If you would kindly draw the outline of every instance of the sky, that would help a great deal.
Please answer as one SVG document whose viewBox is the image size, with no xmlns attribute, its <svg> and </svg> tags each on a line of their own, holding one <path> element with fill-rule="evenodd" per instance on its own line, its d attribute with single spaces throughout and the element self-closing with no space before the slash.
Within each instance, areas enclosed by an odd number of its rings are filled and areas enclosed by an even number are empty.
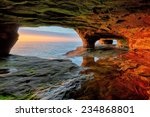
<svg viewBox="0 0 150 117">
<path fill-rule="evenodd" d="M 31 42 L 35 41 L 42 42 L 80 42 L 81 40 L 76 32 L 72 29 L 66 28 L 55 26 L 51 26 L 47 27 L 33 27 L 35 28 L 27 27 L 20 27 L 18 32 L 19 34 L 19 41 L 22 42 Z"/>
</svg>

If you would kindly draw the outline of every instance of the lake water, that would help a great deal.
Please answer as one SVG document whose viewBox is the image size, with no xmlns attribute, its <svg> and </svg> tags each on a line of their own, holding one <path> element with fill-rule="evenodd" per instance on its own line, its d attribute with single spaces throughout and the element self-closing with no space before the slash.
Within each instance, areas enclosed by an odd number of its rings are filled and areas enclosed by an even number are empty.
<svg viewBox="0 0 150 117">
<path fill-rule="evenodd" d="M 82 57 L 76 57 L 68 58 L 63 54 L 65 54 L 70 51 L 75 50 L 77 47 L 82 46 L 82 43 L 80 38 L 76 32 L 72 29 L 55 26 L 51 26 L 49 27 L 38 27 L 34 28 L 28 27 L 21 27 L 18 32 L 19 34 L 19 39 L 18 41 L 12 49 L 10 54 L 25 56 L 33 56 L 41 58 L 50 59 L 71 59 L 72 61 L 73 62 L 79 65 L 83 64 L 82 63 Z M 97 46 L 98 42 L 98 40 L 96 44 Z M 116 43 L 115 41 L 114 43 Z"/>
<path fill-rule="evenodd" d="M 77 49 L 75 48 L 80 46 L 83 44 L 80 42 L 19 42 L 12 48 L 11 53 L 11 54 L 25 56 L 33 56 L 41 58 L 50 59 L 64 59 L 68 58 L 64 55 L 65 54 L 70 51 L 73 50 Z M 73 58 L 69 58 L 70 59 L 75 63 L 79 65 L 81 64 L 82 60 L 82 58 L 80 57 L 75 57 Z"/>
<path fill-rule="evenodd" d="M 90 56 L 67 58 L 64 54 L 72 50 L 75 50 L 77 47 L 82 46 L 81 40 L 73 30 L 63 31 L 52 27 L 53 31 L 45 31 L 43 28 L 41 31 L 32 29 L 24 29 L 19 32 L 20 36 L 20 40 L 24 39 L 26 41 L 18 41 L 11 51 L 11 54 L 26 56 L 34 56 L 42 58 L 51 59 L 71 59 L 75 63 L 87 69 L 81 70 L 81 74 L 93 74 L 93 79 L 86 82 L 76 94 L 78 94 L 77 97 L 72 97 L 72 99 L 108 99 L 106 100 L 115 99 L 150 99 L 150 93 L 149 86 L 150 86 L 148 77 L 143 75 L 150 72 L 142 71 L 149 68 L 148 64 L 143 64 L 143 61 L 147 60 L 146 56 L 137 55 L 139 54 L 133 52 L 126 53 L 126 51 L 116 49 L 109 51 L 109 49 L 104 50 L 103 53 L 106 53 L 107 56 L 109 56 L 109 59 L 105 58 L 101 59 L 101 57 L 97 58 Z M 113 57 L 110 55 L 116 53 L 122 52 L 119 54 L 126 54 L 122 56 L 117 56 L 117 54 Z M 7 72 L 7 70 L 3 69 L 2 72 Z M 114 45 L 117 42 L 114 40 Z M 36 41 L 33 39 L 39 39 Z M 72 41 L 77 40 L 79 41 Z"/>
<path fill-rule="evenodd" d="M 41 58 L 50 59 L 66 59 L 67 57 L 63 55 L 72 50 L 75 50 L 77 47 L 82 46 L 82 43 L 80 38 L 76 32 L 72 29 L 55 26 L 52 26 L 48 27 L 38 27 L 34 28 L 28 27 L 20 27 L 18 32 L 19 34 L 19 39 L 18 41 L 12 49 L 10 53 L 11 54 L 25 56 L 33 56 Z M 74 62 L 79 65 L 81 64 L 82 58 L 80 57 L 77 57 L 73 58 L 68 58 L 70 59 Z"/>
<path fill-rule="evenodd" d="M 69 51 L 76 49 L 76 47 L 81 46 L 81 43 L 79 42 L 18 42 L 13 48 L 11 51 L 11 54 L 13 54 L 25 56 L 35 56 L 37 57 L 50 59 L 57 58 L 62 58 L 66 57 L 63 55 L 65 54 Z"/>
</svg>

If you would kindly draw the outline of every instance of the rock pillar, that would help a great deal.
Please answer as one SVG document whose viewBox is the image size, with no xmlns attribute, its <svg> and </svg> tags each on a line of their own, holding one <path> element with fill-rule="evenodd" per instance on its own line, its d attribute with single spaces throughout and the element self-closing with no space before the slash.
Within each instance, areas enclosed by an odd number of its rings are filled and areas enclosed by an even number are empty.
<svg viewBox="0 0 150 117">
<path fill-rule="evenodd" d="M 5 56 L 9 55 L 9 53 L 11 49 L 18 39 L 18 33 L 17 33 L 19 25 L 13 23 L 11 24 L 0 24 L 0 56 Z"/>
<path fill-rule="evenodd" d="M 76 29 L 76 30 L 78 34 L 82 40 L 83 46 L 85 48 L 94 49 L 95 47 L 95 43 L 98 39 L 99 41 L 99 36 L 95 35 L 95 31 L 86 29 L 81 29 L 83 30 L 79 29 Z"/>
</svg>

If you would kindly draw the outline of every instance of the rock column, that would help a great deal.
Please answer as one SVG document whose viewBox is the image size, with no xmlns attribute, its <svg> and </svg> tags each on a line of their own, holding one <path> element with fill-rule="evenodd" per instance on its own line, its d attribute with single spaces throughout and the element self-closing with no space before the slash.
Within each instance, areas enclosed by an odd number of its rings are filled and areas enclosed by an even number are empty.
<svg viewBox="0 0 150 117">
<path fill-rule="evenodd" d="M 94 49 L 95 47 L 95 43 L 98 39 L 99 41 L 99 36 L 93 34 L 96 33 L 92 30 L 84 29 L 76 29 L 77 32 L 81 39 L 82 39 L 83 47 L 89 49 Z"/>
<path fill-rule="evenodd" d="M 8 23 L 10 24 L 0 24 L 0 56 L 5 56 L 9 55 L 9 53 L 11 49 L 18 39 L 18 33 L 17 33 L 19 26 L 18 24 L 10 23 L 12 24 Z"/>
</svg>

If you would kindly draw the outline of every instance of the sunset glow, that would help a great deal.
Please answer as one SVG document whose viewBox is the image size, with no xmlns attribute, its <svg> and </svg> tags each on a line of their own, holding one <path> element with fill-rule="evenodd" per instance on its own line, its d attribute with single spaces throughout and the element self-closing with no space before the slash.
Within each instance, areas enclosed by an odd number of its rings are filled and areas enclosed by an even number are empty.
<svg viewBox="0 0 150 117">
<path fill-rule="evenodd" d="M 32 29 L 28 28 L 30 29 L 26 28 L 20 28 L 18 34 L 19 32 L 19 40 L 17 41 L 22 42 L 36 42 L 34 41 L 39 42 L 73 42 L 80 41 L 79 37 L 78 36 L 74 30 L 68 30 L 67 28 L 68 32 L 66 33 L 62 32 L 62 30 L 57 30 L 60 28 L 56 29 L 58 28 L 54 28 L 52 31 L 51 27 L 49 31 L 47 28 L 30 28 Z"/>
<path fill-rule="evenodd" d="M 27 34 L 20 34 L 19 39 L 19 41 L 23 41 L 21 42 L 27 41 L 31 42 L 36 41 L 41 42 L 39 41 L 44 42 L 68 42 L 77 41 L 74 39 L 70 39 L 65 37 L 55 36 L 51 36 L 37 35 L 32 34 L 34 35 L 29 34 L 31 35 Z"/>
</svg>

